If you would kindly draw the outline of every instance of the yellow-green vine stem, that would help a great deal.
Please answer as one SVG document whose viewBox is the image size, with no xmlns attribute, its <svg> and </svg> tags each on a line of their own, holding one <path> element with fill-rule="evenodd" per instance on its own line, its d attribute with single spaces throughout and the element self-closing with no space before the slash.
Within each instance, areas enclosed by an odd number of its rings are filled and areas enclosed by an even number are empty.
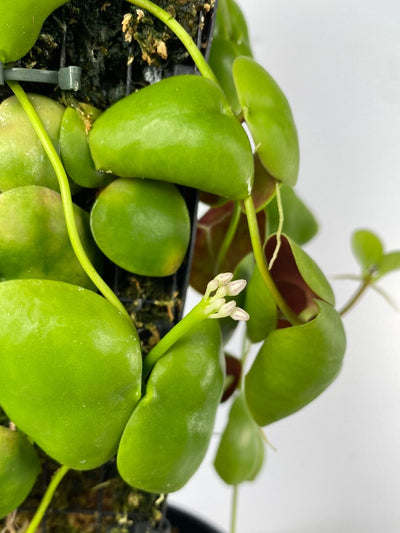
<svg viewBox="0 0 400 533">
<path fill-rule="evenodd" d="M 238 509 L 238 498 L 239 486 L 235 484 L 232 488 L 232 499 L 231 512 L 230 533 L 236 533 L 236 528 Z"/>
<path fill-rule="evenodd" d="M 214 275 L 221 271 L 221 266 L 231 245 L 239 223 L 241 214 L 240 202 L 235 202 L 228 229 L 225 234 L 224 239 L 218 252 L 217 258 L 216 262 Z"/>
<path fill-rule="evenodd" d="M 355 293 L 339 312 L 340 315 L 342 316 L 346 313 L 354 306 L 365 291 L 371 284 L 372 280 L 371 276 L 367 276 L 363 281 Z"/>
<path fill-rule="evenodd" d="M 250 196 L 244 200 L 244 204 L 246 213 L 252 247 L 256 263 L 265 282 L 276 304 L 289 322 L 293 325 L 300 325 L 303 323 L 286 302 L 276 286 L 272 278 L 265 259 L 257 222 L 256 214 L 252 197 Z"/>
<path fill-rule="evenodd" d="M 95 269 L 89 259 L 83 247 L 76 225 L 71 194 L 67 175 L 57 152 L 51 140 L 48 135 L 40 118 L 25 92 L 18 82 L 8 81 L 7 83 L 16 96 L 27 115 L 49 159 L 58 179 L 65 219 L 68 233 L 72 247 L 77 258 L 82 267 L 97 288 L 109 302 L 115 306 L 120 312 L 130 320 L 129 314 L 110 288 L 104 281 Z"/>
<path fill-rule="evenodd" d="M 192 308 L 186 316 L 181 320 L 163 337 L 160 340 L 144 359 L 143 366 L 143 378 L 146 379 L 150 373 L 154 365 L 168 350 L 174 344 L 193 327 L 203 320 L 207 318 L 206 309 L 208 304 L 203 298 L 196 306 Z"/>
<path fill-rule="evenodd" d="M 34 516 L 25 532 L 26 533 L 35 533 L 47 509 L 56 490 L 63 478 L 69 470 L 68 466 L 63 465 L 56 471 L 51 480 L 43 497 L 39 506 L 36 511 Z"/>
<path fill-rule="evenodd" d="M 191 37 L 181 25 L 173 17 L 160 7 L 149 0 L 127 0 L 128 2 L 149 12 L 152 14 L 167 26 L 180 40 L 192 58 L 198 69 L 202 75 L 218 84 L 216 77 Z"/>
</svg>

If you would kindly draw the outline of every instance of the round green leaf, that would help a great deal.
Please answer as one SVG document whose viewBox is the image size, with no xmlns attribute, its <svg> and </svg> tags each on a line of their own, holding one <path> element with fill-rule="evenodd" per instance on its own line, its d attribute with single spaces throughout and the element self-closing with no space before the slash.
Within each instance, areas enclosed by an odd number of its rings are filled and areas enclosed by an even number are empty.
<svg viewBox="0 0 400 533">
<path fill-rule="evenodd" d="M 135 487 L 148 492 L 167 493 L 180 489 L 196 471 L 206 453 L 212 433 L 216 413 L 222 393 L 224 374 L 224 362 L 220 345 L 220 333 L 217 321 L 206 320 L 181 337 L 156 363 L 147 383 L 145 395 L 134 410 L 122 436 L 117 457 L 118 468 L 121 476 L 125 481 Z"/>
<path fill-rule="evenodd" d="M 221 478 L 227 483 L 231 485 L 237 485 L 245 481 L 250 481 L 255 478 L 262 466 L 264 458 L 264 445 L 260 428 L 252 418 L 246 404 L 243 393 L 239 393 L 232 405 L 229 416 L 228 422 L 222 436 L 214 462 L 215 469 Z"/>
<path fill-rule="evenodd" d="M 189 243 L 191 230 L 189 213 L 185 202 L 181 194 L 173 184 L 153 180 L 125 179 L 120 178 L 114 181 L 107 187 L 101 191 L 91 211 L 90 222 L 93 235 L 97 244 L 106 256 L 119 266 L 130 272 L 147 276 L 166 276 L 174 274 L 182 263 Z"/>
<path fill-rule="evenodd" d="M 18 507 L 26 498 L 30 492 L 37 477 L 40 469 L 40 463 L 36 451 L 24 435 L 17 431 L 13 431 L 3 426 L 0 426 L 0 519 L 4 517 Z"/>
<path fill-rule="evenodd" d="M 48 188 L 34 185 L 29 185 L 10 189 L 0 195 L 0 280 L 27 278 L 52 279 L 67 282 L 87 288 L 94 289 L 94 285 L 78 261 L 71 245 L 67 230 L 62 202 L 60 194 Z M 74 204 L 73 209 L 78 233 L 88 256 L 97 269 L 101 269 L 103 257 L 95 244 L 90 231 L 88 214 Z"/>
<path fill-rule="evenodd" d="M 94 292 L 62 282 L 47 280 L 14 280 L 0 283 L 0 404 L 11 420 L 49 455 L 62 464 L 80 470 L 90 469 L 101 465 L 114 455 L 124 428 L 141 394 L 142 366 L 140 343 L 133 323 L 123 316 L 105 299 Z"/>
<path fill-rule="evenodd" d="M 329 304 L 318 300 L 319 313 L 314 319 L 303 325 L 290 327 L 273 331 L 266 339 L 245 379 L 245 391 L 247 404 L 252 415 L 258 424 L 263 426 L 283 418 L 301 409 L 323 392 L 339 373 L 345 350 L 345 334 L 339 314 Z"/>
<path fill-rule="evenodd" d="M 59 190 L 58 181 L 52 166 L 32 125 L 27 115 L 15 96 L 11 96 L 0 104 L 0 192 L 16 187 L 33 184 L 46 186 L 57 191 Z M 58 135 L 62 116 L 65 108 L 57 102 L 45 96 L 31 94 L 27 95 L 39 116 L 56 149 L 59 150 Z"/>
<path fill-rule="evenodd" d="M 0 5 L 0 62 L 7 63 L 19 60 L 32 48 L 39 35 L 43 23 L 53 10 L 66 3 L 69 0 L 1 0 Z"/>
<path fill-rule="evenodd" d="M 299 165 L 299 147 L 296 127 L 288 101 L 277 84 L 262 66 L 249 57 L 238 57 L 233 63 L 233 76 L 239 100 L 245 120 L 248 126 L 256 146 L 256 150 L 262 163 L 271 175 L 278 180 L 290 186 L 294 186 L 297 180 Z"/>
<path fill-rule="evenodd" d="M 96 120 L 89 134 L 89 145 L 97 169 L 111 172 L 122 177 L 142 177 L 185 185 L 220 196 L 243 200 L 251 193 L 254 170 L 252 151 L 249 140 L 240 123 L 234 115 L 221 89 L 213 82 L 200 76 L 182 75 L 168 78 L 133 93 L 110 107 Z"/>
<path fill-rule="evenodd" d="M 63 163 L 69 176 L 74 182 L 83 187 L 90 188 L 95 188 L 107 185 L 115 177 L 107 173 L 97 171 L 92 160 L 89 148 L 85 122 L 84 123 L 85 116 L 82 111 L 69 107 L 64 112 L 61 123 L 59 136 L 60 150 Z M 92 108 L 87 111 L 96 117 L 101 113 L 96 110 Z"/>
</svg>

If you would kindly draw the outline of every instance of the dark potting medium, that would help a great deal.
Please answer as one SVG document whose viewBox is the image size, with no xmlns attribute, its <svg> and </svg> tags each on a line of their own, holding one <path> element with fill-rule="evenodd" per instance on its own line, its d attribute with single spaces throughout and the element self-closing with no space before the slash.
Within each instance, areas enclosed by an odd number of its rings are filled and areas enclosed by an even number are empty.
<svg viewBox="0 0 400 533">
<path fill-rule="evenodd" d="M 135 90 L 166 77 L 195 72 L 192 60 L 177 39 L 172 36 L 161 23 L 152 19 L 136 31 L 138 42 L 125 40 L 121 33 L 121 22 L 127 13 L 136 13 L 135 8 L 124 0 L 114 0 L 112 4 L 101 0 L 72 0 L 53 13 L 46 21 L 36 46 L 12 67 L 56 70 L 73 65 L 82 68 L 81 90 L 74 94 L 51 85 L 38 83 L 23 83 L 25 91 L 42 94 L 59 100 L 67 105 L 72 96 L 103 109 Z M 66 476 L 41 524 L 42 533 L 66 533 L 79 531 L 149 533 L 222 533 L 197 518 L 172 507 L 167 509 L 165 498 L 136 491 L 124 483 L 118 476 L 115 465 L 113 460 L 102 468 L 86 472 L 71 472 Z M 164 278 L 150 278 L 131 274 L 111 264 L 106 265 L 104 277 L 130 313 L 137 325 L 145 353 L 181 319 L 189 280 L 197 214 L 197 191 L 182 186 L 181 190 L 189 209 L 192 226 L 192 240 L 183 264 L 175 275 Z M 209 2 L 189 2 L 185 5 L 178 0 L 160 0 L 156 3 L 164 8 L 173 3 L 178 18 L 192 35 L 204 55 L 208 57 L 215 20 L 217 0 L 214 9 L 208 10 Z M 53 473 L 59 467 L 42 454 L 42 472 L 31 495 L 17 515 L 22 522 L 31 516 Z M 157 38 L 167 42 L 168 58 L 160 58 L 146 45 L 145 36 L 149 28 Z M 87 190 L 74 196 L 74 201 L 83 208 L 90 209 L 95 194 Z M 6 85 L 0 85 L 0 102 L 11 94 Z M 197 11 L 194 19 L 189 4 L 196 6 Z M 128 26 L 125 33 L 136 29 Z"/>
</svg>

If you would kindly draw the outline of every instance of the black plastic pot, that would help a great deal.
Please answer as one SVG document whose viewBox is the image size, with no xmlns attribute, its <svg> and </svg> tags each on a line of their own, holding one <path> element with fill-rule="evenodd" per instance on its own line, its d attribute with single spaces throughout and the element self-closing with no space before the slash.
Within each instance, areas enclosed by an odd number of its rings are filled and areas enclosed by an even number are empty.
<svg viewBox="0 0 400 533">
<path fill-rule="evenodd" d="M 208 524 L 202 520 L 195 516 L 185 511 L 178 509 L 174 507 L 169 507 L 167 511 L 167 519 L 169 520 L 173 527 L 177 529 L 176 532 L 172 529 L 171 533 L 219 533 L 223 533 L 222 530 L 216 528 Z"/>
<path fill-rule="evenodd" d="M 134 526 L 133 533 L 223 533 L 221 530 L 214 527 L 192 514 L 172 506 L 168 508 L 165 519 L 162 522 L 157 529 L 148 529 L 148 525 L 145 523 L 138 523 Z"/>
</svg>

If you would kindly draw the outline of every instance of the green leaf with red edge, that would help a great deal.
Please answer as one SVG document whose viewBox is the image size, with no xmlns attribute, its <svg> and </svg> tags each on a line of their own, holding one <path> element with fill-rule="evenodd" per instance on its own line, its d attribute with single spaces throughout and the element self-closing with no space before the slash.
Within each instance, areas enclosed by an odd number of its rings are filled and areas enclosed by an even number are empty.
<svg viewBox="0 0 400 533">
<path fill-rule="evenodd" d="M 271 276 L 281 294 L 290 307 L 297 315 L 301 314 L 306 319 L 314 316 L 317 311 L 316 298 L 322 299 L 334 305 L 334 296 L 332 290 L 324 275 L 315 263 L 295 242 L 285 235 L 281 235 L 281 241 L 278 254 L 270 270 Z M 249 313 L 250 317 L 247 323 L 247 334 L 252 343 L 263 341 L 274 329 L 289 326 L 287 322 L 279 313 L 273 297 L 265 283 L 258 268 L 255 266 L 253 273 L 246 290 L 245 310 Z M 267 264 L 270 263 L 277 246 L 277 236 L 273 235 L 267 240 L 264 250 Z"/>
<path fill-rule="evenodd" d="M 221 246 L 227 231 L 233 211 L 234 205 L 232 201 L 225 204 L 225 205 L 209 209 L 198 222 L 192 269 L 190 283 L 193 288 L 202 294 L 205 291 L 207 284 L 216 274 L 218 252 Z M 247 223 L 247 219 L 245 215 L 241 214 L 239 222 L 234 238 L 233 242 L 228 251 L 225 258 L 219 268 L 219 272 L 234 272 L 239 263 L 252 249 Z M 266 221 L 264 211 L 257 214 L 258 225 L 262 241 L 265 237 L 265 227 Z"/>
</svg>

